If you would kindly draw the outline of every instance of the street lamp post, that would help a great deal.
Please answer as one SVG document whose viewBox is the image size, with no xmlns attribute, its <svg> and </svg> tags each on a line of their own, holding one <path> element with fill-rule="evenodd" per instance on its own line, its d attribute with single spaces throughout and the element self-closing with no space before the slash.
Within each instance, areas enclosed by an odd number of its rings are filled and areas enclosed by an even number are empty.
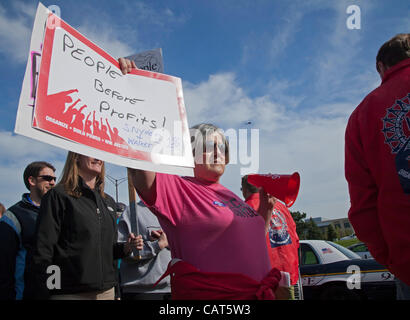
<svg viewBox="0 0 410 320">
<path fill-rule="evenodd" d="M 115 214 L 118 215 L 117 211 L 118 209 L 118 187 L 120 184 L 129 179 L 126 177 L 127 178 L 116 179 L 107 174 L 106 175 L 107 179 L 115 185 L 116 193 L 116 210 Z M 118 293 L 120 292 L 119 283 L 117 283 L 116 288 L 116 289 Z M 120 276 L 119 269 L 117 269 L 117 275 L 120 279 Z M 117 224 L 118 222 L 119 221 L 117 217 Z M 117 266 L 119 267 L 119 265 Z"/>
<path fill-rule="evenodd" d="M 128 179 L 127 177 L 119 179 L 116 179 L 107 174 L 106 176 L 110 182 L 111 182 L 115 185 L 116 191 L 116 203 L 118 203 L 118 187 L 120 184 Z"/>
</svg>

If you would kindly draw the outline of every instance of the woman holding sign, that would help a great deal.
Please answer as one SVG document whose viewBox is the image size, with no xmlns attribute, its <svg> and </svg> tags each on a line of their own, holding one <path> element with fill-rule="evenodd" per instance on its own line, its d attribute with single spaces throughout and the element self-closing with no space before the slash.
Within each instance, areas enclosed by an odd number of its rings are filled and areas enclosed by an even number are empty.
<svg viewBox="0 0 410 320">
<path fill-rule="evenodd" d="M 143 245 L 141 236 L 129 235 L 127 243 L 117 243 L 116 204 L 114 200 L 104 192 L 104 180 L 105 170 L 103 161 L 69 151 L 63 171 L 61 181 L 43 197 L 39 214 L 35 250 L 33 260 L 38 269 L 39 298 L 48 298 L 50 294 L 52 299 L 114 300 L 114 287 L 117 281 L 116 276 L 117 265 L 115 259 L 123 258 L 131 253 L 132 247 L 142 251 Z"/>
<path fill-rule="evenodd" d="M 276 269 L 271 270 L 266 245 L 265 236 L 275 199 L 263 192 L 259 209 L 257 213 L 237 196 L 219 183 L 221 177 L 229 160 L 229 144 L 221 130 L 213 125 L 202 124 L 191 128 L 191 140 L 195 157 L 194 178 L 171 175 L 140 170 L 130 170 L 134 185 L 140 197 L 157 217 L 167 236 L 173 258 L 165 275 L 171 274 L 172 299 L 275 299 L 274 292 L 281 277 L 280 272 Z M 119 58 L 120 66 L 124 74 L 136 66 L 130 60 Z"/>
</svg>

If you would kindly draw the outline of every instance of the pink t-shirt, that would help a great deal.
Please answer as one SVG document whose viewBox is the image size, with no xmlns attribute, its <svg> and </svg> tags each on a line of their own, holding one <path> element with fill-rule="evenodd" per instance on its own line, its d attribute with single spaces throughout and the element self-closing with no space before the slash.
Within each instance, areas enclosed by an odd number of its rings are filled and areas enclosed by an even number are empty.
<svg viewBox="0 0 410 320">
<path fill-rule="evenodd" d="M 249 206 L 233 193 L 219 183 L 205 183 L 194 178 L 156 173 L 156 201 L 150 208 L 158 218 L 167 236 L 173 258 L 179 258 L 191 264 L 203 272 L 231 272 L 244 274 L 258 281 L 262 280 L 271 270 L 267 251 L 264 228 L 264 220 Z"/>
</svg>

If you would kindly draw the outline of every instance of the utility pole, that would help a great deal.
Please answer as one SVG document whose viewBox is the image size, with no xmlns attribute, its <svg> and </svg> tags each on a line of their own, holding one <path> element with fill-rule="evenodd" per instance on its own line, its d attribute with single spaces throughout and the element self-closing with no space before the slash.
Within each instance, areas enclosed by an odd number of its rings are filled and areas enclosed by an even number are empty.
<svg viewBox="0 0 410 320">
<path fill-rule="evenodd" d="M 115 185 L 116 191 L 116 203 L 118 203 L 118 186 L 123 182 L 129 179 L 128 178 L 128 177 L 123 178 L 119 179 L 116 179 L 107 174 L 106 175 L 106 176 L 110 182 L 111 182 Z"/>
</svg>

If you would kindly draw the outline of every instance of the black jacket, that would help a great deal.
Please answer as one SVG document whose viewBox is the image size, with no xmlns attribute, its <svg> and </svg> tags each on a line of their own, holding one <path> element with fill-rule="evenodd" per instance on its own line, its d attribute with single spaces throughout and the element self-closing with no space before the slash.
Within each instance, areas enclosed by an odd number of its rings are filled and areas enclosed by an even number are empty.
<svg viewBox="0 0 410 320">
<path fill-rule="evenodd" d="M 14 277 L 16 266 L 16 258 L 19 248 L 19 240 L 17 235 L 15 231 L 9 224 L 4 221 L 0 220 L 0 301 L 5 300 L 15 300 L 16 298 L 15 277 Z"/>
<path fill-rule="evenodd" d="M 0 248 L 0 291 L 1 289 L 0 297 L 5 292 L 3 287 L 7 286 L 9 292 L 8 297 L 14 295 L 14 300 L 16 297 L 15 278 L 16 266 L 24 271 L 24 283 L 18 283 L 19 291 L 23 290 L 23 297 L 26 299 L 32 297 L 35 293 L 32 281 L 33 281 L 32 269 L 30 263 L 33 251 L 36 222 L 40 208 L 32 204 L 29 200 L 29 193 L 22 194 L 22 200 L 17 203 L 8 209 L 16 218 L 21 228 L 20 235 L 17 235 L 16 230 L 4 222 L 1 223 L 0 240 L 1 243 Z M 23 250 L 23 259 L 17 261 L 19 250 Z"/>
<path fill-rule="evenodd" d="M 97 190 L 92 190 L 80 179 L 82 196 L 78 198 L 68 195 L 62 185 L 58 185 L 48 192 L 42 199 L 36 233 L 36 243 L 33 261 L 36 266 L 39 295 L 38 298 L 45 299 L 48 295 L 77 293 L 110 289 L 117 284 L 117 266 L 115 260 L 124 257 L 123 244 L 117 242 L 116 203 L 109 195 L 103 198 Z M 50 289 L 50 284 L 58 285 L 58 272 L 50 270 L 47 274 L 47 268 L 53 265 L 59 267 L 61 272 L 61 289 Z"/>
<path fill-rule="evenodd" d="M 34 242 L 35 230 L 37 218 L 38 218 L 39 208 L 31 203 L 28 199 L 30 193 L 26 193 L 22 195 L 22 200 L 17 203 L 8 209 L 10 211 L 16 216 L 21 225 L 21 232 L 22 244 L 29 252 L 32 250 Z"/>
</svg>

